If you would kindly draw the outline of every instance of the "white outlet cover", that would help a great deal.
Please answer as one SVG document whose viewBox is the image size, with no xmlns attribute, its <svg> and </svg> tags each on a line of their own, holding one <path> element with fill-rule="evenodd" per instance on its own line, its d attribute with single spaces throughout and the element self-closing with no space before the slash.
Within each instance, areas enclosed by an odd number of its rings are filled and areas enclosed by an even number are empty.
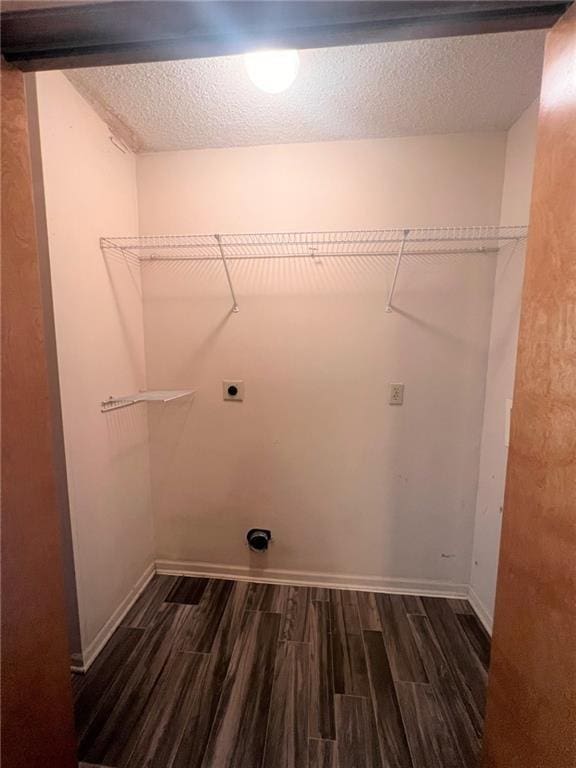
<svg viewBox="0 0 576 768">
<path fill-rule="evenodd" d="M 230 401 L 243 401 L 244 399 L 245 391 L 244 380 L 225 380 L 222 382 L 223 388 L 223 399 Z M 236 395 L 229 392 L 230 387 L 235 387 L 237 391 Z"/>
<path fill-rule="evenodd" d="M 391 383 L 389 393 L 389 405 L 402 405 L 404 397 L 404 383 Z"/>
</svg>

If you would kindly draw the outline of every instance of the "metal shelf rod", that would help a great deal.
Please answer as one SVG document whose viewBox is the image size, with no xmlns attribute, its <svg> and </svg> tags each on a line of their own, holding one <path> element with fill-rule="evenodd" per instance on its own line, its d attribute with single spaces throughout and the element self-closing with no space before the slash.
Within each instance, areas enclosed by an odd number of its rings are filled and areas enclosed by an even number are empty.
<svg viewBox="0 0 576 768">
<path fill-rule="evenodd" d="M 389 251 L 337 253 L 320 252 L 316 251 L 312 254 L 308 253 L 279 253 L 260 255 L 226 256 L 226 262 L 237 261 L 282 259 L 303 259 L 308 260 L 312 258 L 348 258 L 393 257 L 395 252 Z M 476 248 L 445 250 L 428 250 L 424 251 L 404 250 L 403 256 L 418 256 L 422 257 L 433 256 L 492 254 L 498 253 L 499 249 L 495 247 L 491 248 L 481 247 Z M 142 262 L 176 261 L 221 262 L 221 257 L 217 256 L 152 256 L 141 258 Z"/>
<path fill-rule="evenodd" d="M 222 244 L 221 239 L 221 235 L 217 234 L 214 236 L 217 242 L 220 252 L 221 257 L 233 302 L 232 312 L 236 313 L 240 311 L 239 310 L 235 293 L 228 266 L 226 256 Z"/>
<path fill-rule="evenodd" d="M 392 312 L 392 301 L 397 280 L 404 251 L 405 244 L 410 230 L 406 229 L 400 244 L 396 263 L 387 303 L 385 310 L 387 312 Z"/>
</svg>

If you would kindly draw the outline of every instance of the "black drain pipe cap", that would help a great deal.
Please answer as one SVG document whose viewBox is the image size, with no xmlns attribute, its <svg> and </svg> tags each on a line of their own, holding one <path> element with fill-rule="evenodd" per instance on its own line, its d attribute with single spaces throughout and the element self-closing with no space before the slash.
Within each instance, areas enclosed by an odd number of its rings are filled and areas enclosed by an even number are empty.
<svg viewBox="0 0 576 768">
<path fill-rule="evenodd" d="M 259 552 L 263 552 L 268 549 L 268 545 L 271 539 L 271 531 L 266 529 L 252 528 L 247 533 L 246 539 L 251 550 Z"/>
</svg>

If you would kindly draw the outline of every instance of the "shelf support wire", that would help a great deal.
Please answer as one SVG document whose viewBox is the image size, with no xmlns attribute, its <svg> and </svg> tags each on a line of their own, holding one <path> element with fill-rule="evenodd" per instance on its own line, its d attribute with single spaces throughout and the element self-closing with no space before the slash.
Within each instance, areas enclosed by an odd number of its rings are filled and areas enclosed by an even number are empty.
<svg viewBox="0 0 576 768">
<path fill-rule="evenodd" d="M 403 231 L 403 236 L 399 248 L 394 272 L 385 310 L 387 312 L 392 312 L 392 302 L 402 259 L 407 238 L 410 231 L 408 228 Z"/>
<path fill-rule="evenodd" d="M 221 239 L 221 235 L 217 234 L 214 236 L 218 244 L 220 254 L 233 302 L 232 312 L 236 313 L 239 312 L 239 309 L 228 265 Z"/>
</svg>

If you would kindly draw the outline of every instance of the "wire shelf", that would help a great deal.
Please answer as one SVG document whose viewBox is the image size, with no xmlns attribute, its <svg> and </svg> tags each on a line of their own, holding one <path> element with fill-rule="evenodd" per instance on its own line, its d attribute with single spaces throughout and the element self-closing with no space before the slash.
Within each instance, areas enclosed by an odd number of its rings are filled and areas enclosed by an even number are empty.
<svg viewBox="0 0 576 768">
<path fill-rule="evenodd" d="M 527 237 L 528 226 L 475 226 L 453 227 L 403 228 L 372 230 L 319 231 L 297 232 L 196 235 L 173 235 L 109 238 L 100 238 L 103 252 L 117 252 L 136 262 L 189 261 L 222 261 L 232 300 L 232 312 L 238 312 L 238 306 L 228 262 L 253 259 L 301 258 L 318 260 L 327 258 L 382 257 L 385 264 L 394 265 L 394 273 L 385 311 L 391 311 L 393 297 L 402 259 L 435 256 L 493 254 L 509 243 L 517 243 Z"/>
<path fill-rule="evenodd" d="M 101 238 L 102 248 L 116 250 L 137 257 L 140 261 L 175 260 L 222 260 L 222 248 L 228 261 L 243 259 L 278 258 L 342 257 L 376 255 L 396 255 L 400 243 L 405 240 L 404 255 L 496 253 L 505 242 L 526 238 L 527 226 L 474 226 L 468 227 L 403 228 L 380 230 L 364 230 L 204 235 L 174 235 L 108 238 Z"/>
<path fill-rule="evenodd" d="M 195 390 L 148 390 L 132 394 L 119 397 L 111 397 L 107 400 L 101 402 L 101 412 L 106 412 L 123 408 L 136 404 L 146 402 L 161 402 L 165 403 L 188 396 L 195 394 Z"/>
</svg>

